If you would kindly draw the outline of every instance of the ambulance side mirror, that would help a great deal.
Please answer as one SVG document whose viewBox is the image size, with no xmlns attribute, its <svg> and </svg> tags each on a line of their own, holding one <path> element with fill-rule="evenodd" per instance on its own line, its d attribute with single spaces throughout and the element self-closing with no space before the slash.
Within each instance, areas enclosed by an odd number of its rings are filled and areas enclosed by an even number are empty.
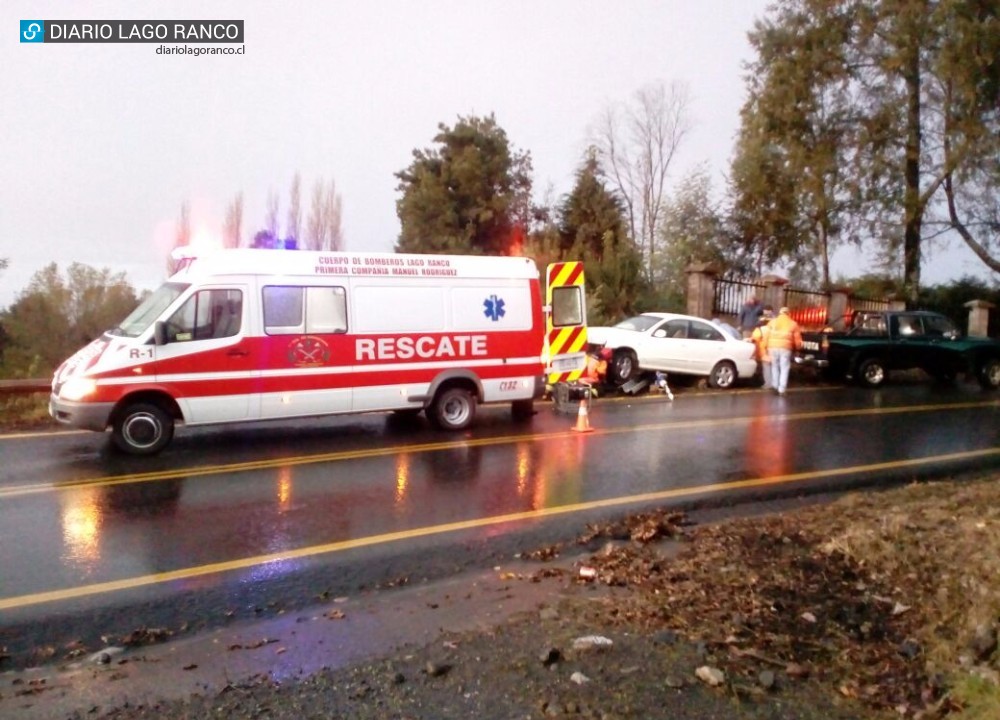
<svg viewBox="0 0 1000 720">
<path fill-rule="evenodd" d="M 154 325 L 154 330 L 153 337 L 155 346 L 161 346 L 167 344 L 168 340 L 167 336 L 166 323 L 162 321 L 157 321 Z"/>
</svg>

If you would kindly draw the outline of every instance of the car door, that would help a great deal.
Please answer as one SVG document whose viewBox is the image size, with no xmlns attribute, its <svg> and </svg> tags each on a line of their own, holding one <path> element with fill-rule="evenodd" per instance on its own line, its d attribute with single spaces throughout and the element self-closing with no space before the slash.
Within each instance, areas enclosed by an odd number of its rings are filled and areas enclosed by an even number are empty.
<svg viewBox="0 0 1000 720">
<path fill-rule="evenodd" d="M 965 360 L 956 341 L 959 334 L 958 330 L 951 320 L 943 316 L 935 315 L 924 315 L 922 319 L 925 344 L 925 362 L 924 369 L 939 378 L 953 378 L 965 368 Z"/>
<path fill-rule="evenodd" d="M 913 314 L 903 314 L 892 316 L 890 324 L 891 335 L 895 342 L 895 349 L 888 361 L 891 368 L 900 369 L 908 369 L 916 367 L 924 368 L 932 364 L 932 354 L 923 326 L 920 316 Z"/>
<path fill-rule="evenodd" d="M 721 331 L 707 322 L 699 320 L 691 320 L 686 348 L 688 365 L 691 373 L 701 375 L 708 375 L 717 362 L 726 355 L 726 340 Z"/>
<path fill-rule="evenodd" d="M 684 318 L 674 318 L 666 320 L 651 328 L 640 350 L 639 364 L 645 369 L 649 369 L 678 372 L 690 372 L 688 343 L 689 321 Z"/>
</svg>

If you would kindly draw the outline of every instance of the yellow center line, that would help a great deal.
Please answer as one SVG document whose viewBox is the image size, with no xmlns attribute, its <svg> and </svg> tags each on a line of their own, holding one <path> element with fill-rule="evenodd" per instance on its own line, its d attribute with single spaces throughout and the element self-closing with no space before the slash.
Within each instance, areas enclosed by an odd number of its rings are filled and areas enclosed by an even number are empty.
<svg viewBox="0 0 1000 720">
<path fill-rule="evenodd" d="M 190 478 L 304 465 L 391 456 L 403 453 L 420 453 L 451 449 L 502 445 L 528 441 L 543 442 L 581 436 L 571 430 L 550 433 L 513 435 L 419 444 L 409 444 L 290 457 L 131 474 L 73 481 L 62 484 L 44 483 L 0 488 L 0 499 L 50 492 L 58 492 L 83 488 L 106 487 L 128 484 Z M 930 404 L 881 408 L 831 410 L 679 421 L 594 429 L 590 436 L 615 435 L 629 433 L 692 429 L 743 424 L 759 419 L 798 421 L 850 417 L 1000 407 L 1000 400 L 946 404 Z"/>
<path fill-rule="evenodd" d="M 0 611 L 118 591 L 246 569 L 270 563 L 306 558 L 384 544 L 515 522 L 521 522 L 615 507 L 653 502 L 758 487 L 782 485 L 802 481 L 917 467 L 925 465 L 995 456 L 1000 455 L 999 447 L 927 457 L 781 475 L 651 492 L 494 516 L 410 529 L 232 560 L 112 581 L 0 599 Z"/>
</svg>

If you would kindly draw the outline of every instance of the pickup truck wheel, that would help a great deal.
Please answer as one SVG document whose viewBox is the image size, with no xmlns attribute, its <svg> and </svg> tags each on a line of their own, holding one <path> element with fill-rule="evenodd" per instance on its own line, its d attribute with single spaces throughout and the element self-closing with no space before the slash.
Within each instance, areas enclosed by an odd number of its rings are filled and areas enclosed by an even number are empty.
<svg viewBox="0 0 1000 720">
<path fill-rule="evenodd" d="M 1000 359 L 993 358 L 986 361 L 980 369 L 978 378 L 981 386 L 985 389 L 993 390 L 1000 387 Z"/>
<path fill-rule="evenodd" d="M 880 386 L 887 380 L 887 370 L 882 360 L 878 358 L 867 358 L 859 364 L 856 376 L 858 380 L 862 385 L 872 388 Z"/>
<path fill-rule="evenodd" d="M 712 388 L 727 389 L 733 387 L 737 378 L 737 372 L 735 366 L 731 363 L 727 361 L 720 361 L 712 369 L 708 379 L 708 383 Z"/>
<path fill-rule="evenodd" d="M 635 353 L 630 350 L 616 350 L 608 371 L 612 381 L 617 385 L 622 385 L 635 378 L 638 374 L 638 362 Z"/>
<path fill-rule="evenodd" d="M 151 455 L 159 452 L 169 443 L 173 436 L 174 424 L 172 417 L 158 405 L 151 403 L 136 403 L 127 406 L 117 413 L 112 426 L 112 440 L 116 447 L 127 454 L 140 456 Z"/>
<path fill-rule="evenodd" d="M 476 413 L 476 399 L 468 390 L 458 387 L 452 387 L 439 392 L 431 405 L 427 410 L 428 417 L 434 425 L 440 429 L 453 431 L 462 430 L 471 425 Z"/>
</svg>

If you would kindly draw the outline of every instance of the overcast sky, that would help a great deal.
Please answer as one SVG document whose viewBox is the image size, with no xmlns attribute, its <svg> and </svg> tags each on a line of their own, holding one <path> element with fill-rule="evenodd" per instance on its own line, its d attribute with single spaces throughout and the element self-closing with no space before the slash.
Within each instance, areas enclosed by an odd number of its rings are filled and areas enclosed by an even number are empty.
<svg viewBox="0 0 1000 720">
<path fill-rule="evenodd" d="M 413 149 L 430 147 L 439 122 L 453 125 L 459 115 L 494 115 L 514 146 L 533 155 L 535 195 L 568 193 L 585 146 L 588 128 L 607 105 L 622 102 L 647 83 L 682 81 L 691 87 L 693 129 L 679 156 L 673 179 L 700 163 L 707 163 L 720 190 L 736 131 L 743 94 L 742 63 L 751 56 L 745 34 L 767 6 L 764 0 L 508 0 L 504 2 L 417 0 L 355 2 L 25 2 L 5 0 L 0 9 L 4 31 L 0 55 L 0 253 L 11 265 L 0 276 L 0 309 L 10 304 L 37 270 L 54 261 L 64 270 L 73 261 L 124 272 L 138 289 L 156 287 L 164 278 L 165 259 L 183 203 L 191 204 L 194 233 L 220 233 L 225 209 L 239 191 L 244 193 L 244 235 L 264 225 L 268 191 L 281 195 L 280 219 L 284 220 L 292 176 L 302 174 L 304 215 L 315 180 L 335 180 L 343 202 L 343 229 L 347 250 L 391 250 L 398 235 L 395 173 L 409 165 Z M 187 19 L 244 19 L 245 56 L 157 56 L 157 44 L 20 44 L 20 19 L 168 20 Z M 925 283 L 982 270 L 979 262 L 959 250 L 925 261 Z M 857 267 L 842 260 L 842 272 L 856 275 Z"/>
</svg>

